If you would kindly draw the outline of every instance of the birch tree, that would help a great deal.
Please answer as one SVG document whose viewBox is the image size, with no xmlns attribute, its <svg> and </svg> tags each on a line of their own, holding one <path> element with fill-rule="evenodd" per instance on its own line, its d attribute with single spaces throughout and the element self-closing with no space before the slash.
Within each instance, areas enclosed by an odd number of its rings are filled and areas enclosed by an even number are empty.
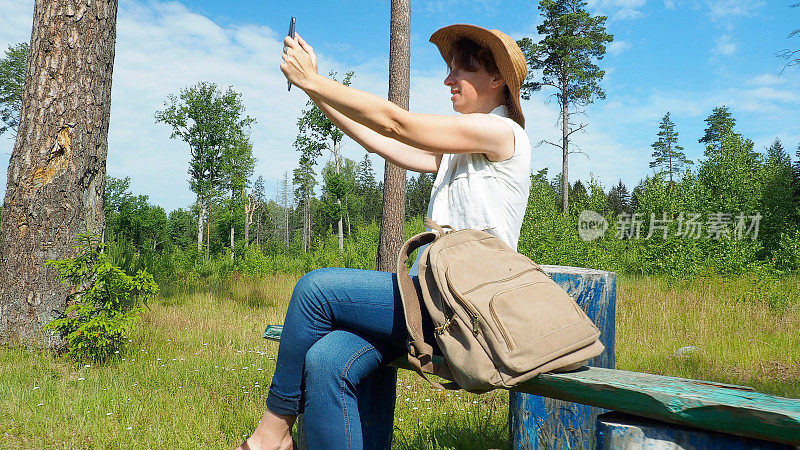
<svg viewBox="0 0 800 450">
<path fill-rule="evenodd" d="M 248 116 L 244 116 L 244 107 L 241 101 L 241 95 L 229 87 L 224 93 L 214 83 L 200 82 L 190 87 L 182 89 L 178 95 L 170 95 L 164 105 L 164 109 L 155 113 L 156 123 L 164 123 L 172 127 L 171 138 L 179 138 L 188 144 L 191 156 L 189 169 L 190 187 L 195 194 L 198 210 L 197 252 L 202 252 L 203 236 L 203 227 L 210 203 L 220 194 L 220 185 L 223 180 L 224 159 L 223 152 L 237 144 L 237 140 L 247 134 L 247 129 L 254 120 Z"/>
</svg>

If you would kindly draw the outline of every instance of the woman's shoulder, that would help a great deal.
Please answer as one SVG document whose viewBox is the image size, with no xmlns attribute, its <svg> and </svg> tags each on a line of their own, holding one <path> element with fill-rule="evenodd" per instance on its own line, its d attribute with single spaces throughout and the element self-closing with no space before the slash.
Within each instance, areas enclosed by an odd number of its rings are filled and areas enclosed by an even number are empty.
<svg viewBox="0 0 800 450">
<path fill-rule="evenodd" d="M 511 118 L 509 116 L 507 107 L 503 105 L 500 105 L 487 114 L 490 115 L 495 116 L 501 119 L 509 125 L 516 136 L 524 137 L 524 141 L 528 141 L 527 135 L 523 127 L 518 123 Z"/>
</svg>

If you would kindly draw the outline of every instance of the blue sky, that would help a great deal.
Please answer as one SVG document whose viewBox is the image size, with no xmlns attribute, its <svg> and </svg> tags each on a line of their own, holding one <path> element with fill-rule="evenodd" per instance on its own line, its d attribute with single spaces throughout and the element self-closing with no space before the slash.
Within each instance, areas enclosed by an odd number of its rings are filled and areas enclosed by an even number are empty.
<svg viewBox="0 0 800 450">
<path fill-rule="evenodd" d="M 317 49 L 322 72 L 355 70 L 354 86 L 384 97 L 388 88 L 389 2 L 344 0 L 312 1 L 192 1 L 120 0 L 114 74 L 108 164 L 109 176 L 132 178 L 132 190 L 169 210 L 190 205 L 194 199 L 187 180 L 189 151 L 184 143 L 169 139 L 169 129 L 154 122 L 153 115 L 169 94 L 200 81 L 209 81 L 241 91 L 248 114 L 257 119 L 252 131 L 257 175 L 264 175 L 271 196 L 283 174 L 296 168 L 298 154 L 291 146 L 297 131 L 295 121 L 307 99 L 298 88 L 288 93 L 279 67 L 281 43 L 291 15 L 297 16 L 297 30 Z M 607 189 L 620 178 L 630 188 L 652 171 L 648 166 L 660 119 L 669 110 L 689 159 L 701 160 L 703 148 L 698 142 L 713 107 L 727 104 L 737 121 L 737 130 L 754 141 L 761 152 L 778 136 L 793 156 L 800 141 L 800 67 L 783 69 L 785 62 L 774 55 L 783 48 L 800 48 L 800 36 L 790 39 L 786 36 L 800 25 L 800 8 L 790 8 L 792 0 L 589 0 L 589 11 L 608 16 L 607 30 L 616 37 L 600 64 L 605 70 L 606 99 L 592 104 L 578 120 L 588 125 L 584 133 L 576 133 L 575 142 L 588 156 L 573 154 L 570 160 L 570 180 L 597 178 Z M 428 38 L 439 27 L 453 23 L 471 23 L 502 30 L 516 38 L 537 38 L 536 27 L 541 21 L 536 1 L 464 0 L 412 1 L 412 73 L 411 110 L 452 115 L 443 62 Z M 33 1 L 0 0 L 0 49 L 30 39 Z M 556 106 L 546 90 L 523 103 L 531 143 L 558 138 Z M 551 178 L 560 172 L 560 151 L 546 145 L 534 148 L 532 171 L 548 167 Z M 360 161 L 365 152 L 352 141 L 345 144 L 344 155 Z M 14 142 L 3 134 L 0 145 L 5 167 Z M 383 161 L 372 155 L 373 165 L 382 173 Z"/>
</svg>

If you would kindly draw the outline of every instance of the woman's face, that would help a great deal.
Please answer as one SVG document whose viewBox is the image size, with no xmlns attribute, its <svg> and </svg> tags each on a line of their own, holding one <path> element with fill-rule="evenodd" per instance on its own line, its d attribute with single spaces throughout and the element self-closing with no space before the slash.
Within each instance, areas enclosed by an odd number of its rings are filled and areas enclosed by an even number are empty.
<svg viewBox="0 0 800 450">
<path fill-rule="evenodd" d="M 476 71 L 468 71 L 459 67 L 452 61 L 450 65 L 450 74 L 444 79 L 444 84 L 450 87 L 452 101 L 454 110 L 463 114 L 478 112 L 490 112 L 495 106 L 498 85 L 502 87 L 503 83 L 497 76 L 489 74 L 480 64 Z"/>
</svg>

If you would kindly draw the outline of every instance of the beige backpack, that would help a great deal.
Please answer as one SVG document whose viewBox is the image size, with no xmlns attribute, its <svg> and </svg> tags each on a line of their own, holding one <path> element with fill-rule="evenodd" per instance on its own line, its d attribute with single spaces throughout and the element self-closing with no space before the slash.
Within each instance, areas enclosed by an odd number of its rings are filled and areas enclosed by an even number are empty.
<svg viewBox="0 0 800 450">
<path fill-rule="evenodd" d="M 499 387 L 510 388 L 543 372 L 575 370 L 605 349 L 598 339 L 600 332 L 574 300 L 535 263 L 489 233 L 475 230 L 452 231 L 447 233 L 430 219 L 426 219 L 426 225 L 435 230 L 418 234 L 405 242 L 398 257 L 397 273 L 409 337 L 409 361 L 426 380 L 425 371 L 455 381 L 460 388 L 475 392 L 483 392 Z M 432 359 L 433 347 L 422 339 L 422 308 L 427 310 L 434 324 L 436 340 L 445 357 L 445 365 L 434 365 Z M 419 247 L 429 243 L 420 257 L 419 268 L 420 295 L 409 275 L 406 264 L 411 253 Z M 452 384 L 445 387 L 428 379 L 437 387 L 456 388 Z"/>
</svg>

